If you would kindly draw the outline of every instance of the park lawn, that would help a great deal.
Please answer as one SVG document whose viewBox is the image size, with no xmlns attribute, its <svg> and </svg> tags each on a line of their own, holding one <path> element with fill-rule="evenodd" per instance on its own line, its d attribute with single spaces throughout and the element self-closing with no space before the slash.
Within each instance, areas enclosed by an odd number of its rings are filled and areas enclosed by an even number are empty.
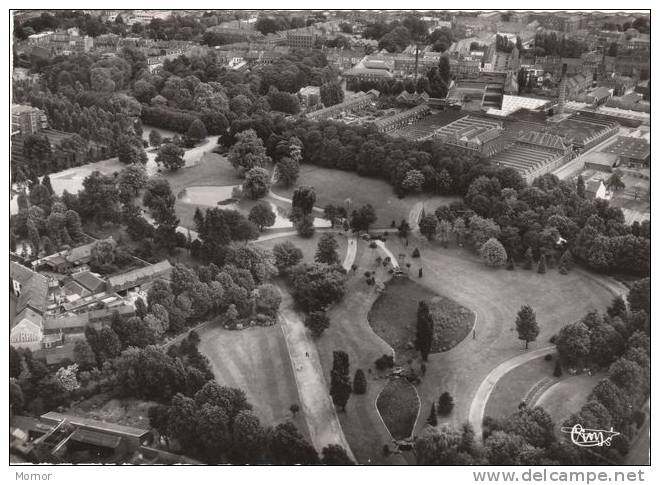
<svg viewBox="0 0 660 485">
<path fill-rule="evenodd" d="M 329 204 L 346 206 L 346 199 L 350 199 L 350 210 L 369 203 L 374 207 L 378 219 L 372 228 L 389 228 L 393 219 L 398 224 L 403 218 L 407 220 L 410 212 L 415 203 L 423 202 L 434 211 L 437 206 L 447 204 L 459 198 L 438 196 L 412 195 L 399 200 L 391 185 L 384 180 L 359 176 L 357 173 L 339 170 L 322 168 L 304 164 L 301 168 L 299 177 L 296 186 L 302 185 L 313 186 L 316 193 L 316 206 L 322 208 Z M 295 187 L 287 188 L 277 185 L 272 188 L 276 194 L 286 197 L 291 198 Z"/>
<path fill-rule="evenodd" d="M 241 184 L 243 180 L 238 175 L 227 159 L 223 156 L 212 152 L 206 152 L 196 164 L 188 167 L 184 167 L 174 172 L 163 172 L 162 175 L 169 181 L 172 191 L 175 196 L 185 188 L 192 186 L 207 186 L 212 185 L 219 186 L 234 185 Z"/>
<path fill-rule="evenodd" d="M 553 374 L 555 363 L 556 355 L 553 355 L 553 361 L 545 361 L 543 357 L 536 358 L 513 369 L 502 377 L 496 385 L 488 399 L 484 415 L 498 419 L 505 418 L 517 411 L 519 405 L 533 388 L 542 381 L 549 382 L 545 379 L 554 379 Z"/>
<path fill-rule="evenodd" d="M 399 440 L 411 437 L 419 409 L 419 399 L 416 391 L 413 385 L 405 379 L 401 378 L 397 378 L 389 381 L 376 400 L 376 406 L 384 422 L 394 439 Z"/>
<path fill-rule="evenodd" d="M 303 261 L 307 263 L 313 263 L 318 243 L 323 232 L 316 231 L 312 238 L 303 238 L 296 234 L 289 234 L 285 236 L 259 241 L 252 244 L 270 250 L 276 245 L 282 243 L 287 240 L 291 242 L 303 252 Z M 337 251 L 340 265 L 346 256 L 347 242 L 347 238 L 345 234 L 341 233 L 333 233 L 338 244 Z"/>
<path fill-rule="evenodd" d="M 82 401 L 76 403 L 71 406 L 65 412 L 76 416 L 98 420 L 111 423 L 145 429 L 150 429 L 148 414 L 149 408 L 159 403 L 152 401 L 146 401 L 133 398 L 123 398 L 121 399 L 113 398 L 110 393 L 100 393 Z"/>
<path fill-rule="evenodd" d="M 423 300 L 428 303 L 434 320 L 434 336 L 431 352 L 439 352 L 448 350 L 464 339 L 472 328 L 475 316 L 471 311 L 448 298 L 437 294 L 413 280 L 405 277 L 392 278 L 385 286 L 384 290 L 376 301 L 369 313 L 369 321 L 376 333 L 393 347 L 397 353 L 411 356 L 415 353 L 411 346 L 414 342 L 416 333 L 417 312 L 419 301 Z"/>
<path fill-rule="evenodd" d="M 212 371 L 217 382 L 223 385 L 239 388 L 245 391 L 248 400 L 253 406 L 255 412 L 264 426 L 273 426 L 291 419 L 303 435 L 309 438 L 304 416 L 300 413 L 293 417 L 289 406 L 300 403 L 295 377 L 283 333 L 279 325 L 268 327 L 256 327 L 243 330 L 226 330 L 216 323 L 203 328 L 199 332 L 200 339 L 199 350 L 210 360 Z"/>
<path fill-rule="evenodd" d="M 571 376 L 567 375 L 561 380 L 546 390 L 540 397 L 536 403 L 536 405 L 544 408 L 551 417 L 555 425 L 556 434 L 560 434 L 559 429 L 564 421 L 572 414 L 577 412 L 587 401 L 588 396 L 599 381 L 606 377 L 606 372 L 591 375 L 585 374 Z"/>
</svg>

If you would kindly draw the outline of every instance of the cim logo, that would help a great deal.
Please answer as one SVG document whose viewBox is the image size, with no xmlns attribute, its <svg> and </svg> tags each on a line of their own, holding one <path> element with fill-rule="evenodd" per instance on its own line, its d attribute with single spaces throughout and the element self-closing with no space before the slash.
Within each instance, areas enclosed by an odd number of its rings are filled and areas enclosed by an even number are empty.
<svg viewBox="0 0 660 485">
<path fill-rule="evenodd" d="M 561 432 L 570 434 L 572 442 L 576 445 L 582 447 L 595 447 L 610 446 L 614 437 L 621 435 L 612 428 L 609 430 L 585 429 L 579 424 L 575 424 L 572 428 L 564 427 L 561 428 Z"/>
</svg>

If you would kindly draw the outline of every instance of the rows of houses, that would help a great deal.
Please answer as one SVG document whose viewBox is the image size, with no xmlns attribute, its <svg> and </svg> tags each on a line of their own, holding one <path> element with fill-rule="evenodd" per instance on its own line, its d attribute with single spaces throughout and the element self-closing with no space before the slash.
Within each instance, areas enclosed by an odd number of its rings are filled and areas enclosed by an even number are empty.
<svg viewBox="0 0 660 485">
<path fill-rule="evenodd" d="M 72 360 L 75 341 L 85 338 L 85 328 L 92 327 L 98 329 L 110 323 L 114 315 L 129 317 L 135 314 L 134 300 L 138 296 L 145 298 L 146 290 L 155 279 L 169 279 L 171 264 L 166 261 L 129 270 L 106 278 L 92 272 L 89 268 L 92 252 L 97 241 L 70 250 L 62 251 L 38 260 L 29 268 L 14 261 L 10 261 L 10 273 L 12 300 L 15 306 L 10 329 L 10 346 L 31 349 L 37 357 L 44 358 L 48 364 L 57 364 L 65 359 Z"/>
</svg>

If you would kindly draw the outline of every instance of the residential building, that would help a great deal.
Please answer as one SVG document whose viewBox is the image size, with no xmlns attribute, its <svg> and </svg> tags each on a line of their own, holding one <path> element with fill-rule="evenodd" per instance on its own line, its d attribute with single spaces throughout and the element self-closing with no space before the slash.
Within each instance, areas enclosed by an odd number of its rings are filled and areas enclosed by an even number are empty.
<svg viewBox="0 0 660 485">
<path fill-rule="evenodd" d="M 13 104 L 11 108 L 12 131 L 11 132 L 12 136 L 17 135 L 29 135 L 37 133 L 48 127 L 48 124 L 46 114 L 41 110 L 28 105 Z"/>
<path fill-rule="evenodd" d="M 156 279 L 169 279 L 172 268 L 171 264 L 167 260 L 144 267 L 135 269 L 131 271 L 117 275 L 113 275 L 107 278 L 107 291 L 112 292 L 120 292 L 139 287 L 151 282 Z"/>
<path fill-rule="evenodd" d="M 292 48 L 303 49 L 313 49 L 318 36 L 316 32 L 312 30 L 304 29 L 297 29 L 295 30 L 287 31 L 286 35 L 286 39 L 288 47 Z"/>
<path fill-rule="evenodd" d="M 28 36 L 27 42 L 29 46 L 34 47 L 48 47 L 51 38 L 54 32 L 51 31 L 47 31 L 38 33 Z"/>
<path fill-rule="evenodd" d="M 10 346 L 25 348 L 35 351 L 40 349 L 43 336 L 43 315 L 46 310 L 48 297 L 48 279 L 44 276 L 29 269 L 15 262 L 10 261 L 10 269 L 11 293 L 16 300 L 14 317 L 10 325 Z"/>
<path fill-rule="evenodd" d="M 372 104 L 377 99 L 380 94 L 377 90 L 371 90 L 366 93 L 360 93 L 338 104 L 312 112 L 306 114 L 306 118 L 313 120 L 321 120 L 335 117 L 343 113 L 363 108 Z"/>
<path fill-rule="evenodd" d="M 309 86 L 299 89 L 298 95 L 302 105 L 306 108 L 315 106 L 320 103 L 320 87 L 316 86 Z"/>
</svg>

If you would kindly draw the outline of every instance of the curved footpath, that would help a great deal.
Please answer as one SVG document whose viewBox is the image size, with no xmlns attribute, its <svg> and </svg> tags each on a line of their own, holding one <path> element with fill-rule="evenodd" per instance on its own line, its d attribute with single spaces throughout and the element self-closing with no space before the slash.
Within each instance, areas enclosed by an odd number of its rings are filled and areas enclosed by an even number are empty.
<svg viewBox="0 0 660 485">
<path fill-rule="evenodd" d="M 538 349 L 532 350 L 508 360 L 499 365 L 489 373 L 481 383 L 472 401 L 469 412 L 468 419 L 474 429 L 476 438 L 480 440 L 482 436 L 482 424 L 484 417 L 485 410 L 489 397 L 499 380 L 506 374 L 517 367 L 555 350 L 553 345 Z"/>
</svg>

